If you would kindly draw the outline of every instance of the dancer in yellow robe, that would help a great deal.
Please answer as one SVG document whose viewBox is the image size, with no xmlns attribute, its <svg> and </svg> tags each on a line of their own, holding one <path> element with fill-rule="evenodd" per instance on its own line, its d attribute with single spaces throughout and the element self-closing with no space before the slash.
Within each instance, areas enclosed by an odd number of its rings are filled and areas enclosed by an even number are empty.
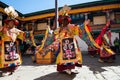
<svg viewBox="0 0 120 80">
<path fill-rule="evenodd" d="M 66 8 L 65 8 L 61 11 L 63 12 L 61 16 L 60 16 L 58 20 L 60 25 L 58 29 L 57 27 L 57 29 L 53 31 L 54 37 L 54 41 L 50 44 L 46 46 L 48 40 L 45 39 L 44 43 L 45 47 L 40 47 L 39 50 L 36 51 L 36 54 L 41 54 L 43 57 L 46 53 L 47 55 L 47 52 L 52 51 L 55 53 L 56 57 L 57 71 L 61 72 L 65 71 L 69 74 L 71 74 L 71 70 L 75 68 L 75 66 L 81 67 L 82 65 L 82 57 L 80 49 L 78 46 L 77 39 L 76 41 L 75 35 L 78 35 L 79 36 L 81 32 L 80 29 L 81 28 L 77 25 L 69 23 L 71 22 L 71 18 L 69 17 L 67 13 L 68 9 Z"/>
<path fill-rule="evenodd" d="M 2 76 L 4 76 L 12 74 L 16 68 L 20 65 L 21 65 L 22 62 L 19 49 L 18 47 L 19 43 L 17 39 L 17 38 L 22 39 L 23 37 L 22 38 L 23 31 L 20 30 L 15 27 L 18 25 L 18 22 L 19 24 L 18 20 L 14 19 L 16 18 L 12 16 L 14 15 L 11 16 L 11 12 L 9 15 L 8 13 L 8 18 L 5 20 L 4 25 L 4 26 L 0 28 L 0 71 L 2 71 Z M 4 8 L 7 9 L 9 8 Z"/>
</svg>

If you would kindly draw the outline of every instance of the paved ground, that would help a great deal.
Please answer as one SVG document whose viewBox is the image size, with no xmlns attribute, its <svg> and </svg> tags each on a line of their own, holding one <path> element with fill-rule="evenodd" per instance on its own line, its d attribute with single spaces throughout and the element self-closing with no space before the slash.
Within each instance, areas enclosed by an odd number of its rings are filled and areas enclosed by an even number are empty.
<svg viewBox="0 0 120 80">
<path fill-rule="evenodd" d="M 100 63 L 96 60 L 98 60 L 98 57 L 93 58 L 88 55 L 87 53 L 83 53 L 83 64 L 82 68 L 75 67 L 77 68 L 74 70 L 78 70 L 79 73 L 78 74 L 74 74 L 74 73 L 70 75 L 69 75 L 65 73 L 60 73 L 56 71 L 56 65 L 54 63 L 50 65 L 43 65 L 32 63 L 32 61 L 30 56 L 24 56 L 23 59 L 23 64 L 17 69 L 13 75 L 8 76 L 4 77 L 0 77 L 0 80 L 120 80 L 120 55 L 118 55 L 117 54 L 115 63 Z"/>
</svg>

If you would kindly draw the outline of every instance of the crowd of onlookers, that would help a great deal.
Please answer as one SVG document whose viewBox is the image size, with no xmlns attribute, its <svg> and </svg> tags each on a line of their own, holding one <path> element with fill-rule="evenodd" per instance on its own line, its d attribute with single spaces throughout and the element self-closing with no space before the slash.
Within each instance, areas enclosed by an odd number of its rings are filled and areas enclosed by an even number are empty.
<svg viewBox="0 0 120 80">
<path fill-rule="evenodd" d="M 120 38 L 116 37 L 114 41 L 114 49 L 116 53 L 116 54 L 120 54 Z"/>
</svg>

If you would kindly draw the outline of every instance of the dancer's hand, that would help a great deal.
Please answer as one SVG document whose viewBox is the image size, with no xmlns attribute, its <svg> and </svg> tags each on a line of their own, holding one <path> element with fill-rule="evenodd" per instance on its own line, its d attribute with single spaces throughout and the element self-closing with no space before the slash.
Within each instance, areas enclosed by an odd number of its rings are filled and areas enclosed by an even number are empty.
<svg viewBox="0 0 120 80">
<path fill-rule="evenodd" d="M 110 21 L 109 20 L 106 24 L 106 26 L 109 26 L 110 25 Z"/>
<path fill-rule="evenodd" d="M 85 25 L 91 24 L 90 23 L 90 19 L 86 20 L 85 19 L 85 23 L 84 21 Z"/>
</svg>

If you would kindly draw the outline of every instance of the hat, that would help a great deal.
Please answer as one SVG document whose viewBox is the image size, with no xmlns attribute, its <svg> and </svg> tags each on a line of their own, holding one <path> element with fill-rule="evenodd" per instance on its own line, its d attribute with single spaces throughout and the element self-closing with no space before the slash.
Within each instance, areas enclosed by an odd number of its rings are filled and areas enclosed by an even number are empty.
<svg viewBox="0 0 120 80">
<path fill-rule="evenodd" d="M 67 19 L 68 22 L 71 22 L 71 19 L 69 15 L 68 16 L 68 12 L 69 12 L 71 8 L 66 5 L 59 11 L 60 17 L 59 15 L 58 22 L 61 23 L 62 23 L 62 20 Z"/>
<path fill-rule="evenodd" d="M 13 21 L 16 26 L 19 24 L 19 21 L 14 18 L 18 17 L 18 14 L 12 6 L 8 6 L 10 7 L 6 7 L 4 10 L 5 12 L 8 16 L 6 20 L 4 21 L 7 25 L 9 21 Z"/>
</svg>

